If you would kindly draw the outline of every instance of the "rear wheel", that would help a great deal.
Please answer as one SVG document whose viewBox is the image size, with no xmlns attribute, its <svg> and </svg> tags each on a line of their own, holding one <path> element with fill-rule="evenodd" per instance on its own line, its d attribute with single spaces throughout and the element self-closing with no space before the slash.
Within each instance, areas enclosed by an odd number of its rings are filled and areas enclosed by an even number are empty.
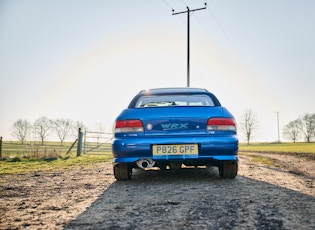
<svg viewBox="0 0 315 230">
<path fill-rule="evenodd" d="M 115 179 L 121 181 L 126 180 L 130 180 L 132 175 L 132 168 L 127 164 L 117 164 L 116 166 L 115 164 L 113 168 L 114 174 Z"/>
<path fill-rule="evenodd" d="M 222 161 L 219 167 L 219 173 L 221 178 L 228 179 L 233 179 L 237 176 L 238 168 L 238 162 L 234 161 Z"/>
</svg>

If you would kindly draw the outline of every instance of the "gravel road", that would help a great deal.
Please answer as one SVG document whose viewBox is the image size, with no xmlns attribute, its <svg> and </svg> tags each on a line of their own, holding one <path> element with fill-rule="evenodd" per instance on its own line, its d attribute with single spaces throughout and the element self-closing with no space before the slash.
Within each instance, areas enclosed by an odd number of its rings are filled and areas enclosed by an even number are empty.
<svg viewBox="0 0 315 230">
<path fill-rule="evenodd" d="M 92 167 L 60 172 L 40 172 L 30 175 L 0 176 L 1 183 L 0 190 L 0 229 L 142 229 L 311 229 L 315 229 L 315 161 L 286 155 L 259 154 L 275 163 L 271 166 L 252 162 L 253 155 L 241 154 L 240 159 L 239 175 L 233 180 L 224 180 L 219 177 L 217 168 L 187 168 L 179 170 L 168 170 L 164 171 L 156 170 L 134 170 L 132 181 L 118 182 L 113 179 L 111 163 L 97 164 Z"/>
</svg>

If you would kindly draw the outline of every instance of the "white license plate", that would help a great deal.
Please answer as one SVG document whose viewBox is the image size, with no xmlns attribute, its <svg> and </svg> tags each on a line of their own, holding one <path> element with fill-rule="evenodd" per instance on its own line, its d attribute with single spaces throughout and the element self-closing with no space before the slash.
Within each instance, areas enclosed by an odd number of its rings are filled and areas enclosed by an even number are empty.
<svg viewBox="0 0 315 230">
<path fill-rule="evenodd" d="M 152 151 L 153 153 L 153 155 L 183 155 L 194 154 L 198 154 L 198 145 L 196 144 L 180 144 L 176 145 L 153 145 Z"/>
</svg>

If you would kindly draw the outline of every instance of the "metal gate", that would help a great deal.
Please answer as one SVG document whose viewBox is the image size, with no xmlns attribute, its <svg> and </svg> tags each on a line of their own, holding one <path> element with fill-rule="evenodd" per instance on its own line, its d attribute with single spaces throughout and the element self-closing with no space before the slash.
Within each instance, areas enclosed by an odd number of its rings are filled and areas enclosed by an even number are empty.
<svg viewBox="0 0 315 230">
<path fill-rule="evenodd" d="M 111 151 L 111 145 L 110 145 L 112 137 L 112 133 L 98 132 L 89 131 L 85 131 L 83 134 L 83 143 L 82 149 L 83 147 L 83 153 L 96 152 L 106 152 Z"/>
</svg>

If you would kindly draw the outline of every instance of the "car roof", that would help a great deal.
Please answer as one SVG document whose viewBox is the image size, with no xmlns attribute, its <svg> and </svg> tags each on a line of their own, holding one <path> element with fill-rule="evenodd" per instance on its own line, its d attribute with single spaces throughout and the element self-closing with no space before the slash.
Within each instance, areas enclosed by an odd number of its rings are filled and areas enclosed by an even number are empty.
<svg viewBox="0 0 315 230">
<path fill-rule="evenodd" d="M 146 95 L 150 95 L 167 94 L 174 94 L 189 93 L 193 93 L 191 94 L 198 93 L 205 93 L 209 92 L 205 89 L 199 88 L 181 87 L 175 87 L 171 88 L 155 88 L 146 90 L 142 90 L 139 94 Z"/>
<path fill-rule="evenodd" d="M 130 103 L 128 107 L 129 108 L 134 108 L 138 99 L 139 98 L 143 96 L 165 95 L 178 94 L 206 94 L 211 97 L 216 107 L 217 106 L 221 106 L 221 105 L 218 99 L 210 92 L 205 89 L 200 88 L 180 87 L 174 87 L 172 88 L 156 88 L 144 90 L 140 91 L 133 99 Z"/>
</svg>

